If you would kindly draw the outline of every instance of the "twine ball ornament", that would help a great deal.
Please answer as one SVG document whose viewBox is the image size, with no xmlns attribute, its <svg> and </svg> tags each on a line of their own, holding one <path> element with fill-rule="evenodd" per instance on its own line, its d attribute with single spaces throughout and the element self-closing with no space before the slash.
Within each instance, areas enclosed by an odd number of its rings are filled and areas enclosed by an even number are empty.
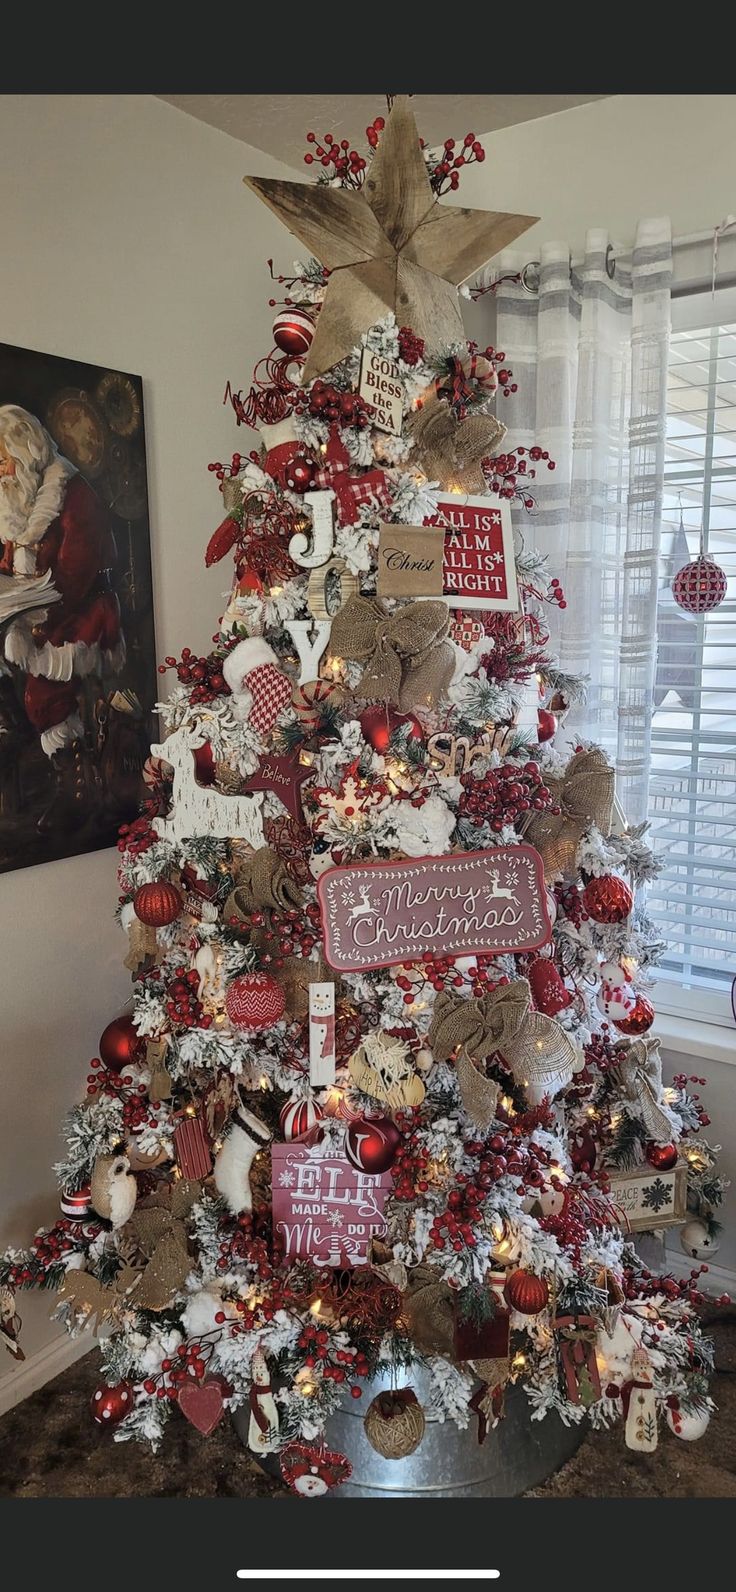
<svg viewBox="0 0 736 1592">
<path fill-rule="evenodd" d="M 701 552 L 698 557 L 681 568 L 674 577 L 671 588 L 674 599 L 683 610 L 696 614 L 708 612 L 719 606 L 724 600 L 727 590 L 727 578 L 723 570 L 712 557 Z"/>
<path fill-rule="evenodd" d="M 325 1115 L 322 1105 L 312 1096 L 292 1097 L 285 1102 L 281 1109 L 279 1119 L 282 1132 L 286 1141 L 296 1140 L 311 1130 Z"/>
<path fill-rule="evenodd" d="M 163 927 L 175 921 L 182 909 L 182 896 L 179 890 L 167 880 L 159 880 L 141 885 L 136 891 L 133 900 L 135 915 L 140 921 L 150 927 Z"/>
<path fill-rule="evenodd" d="M 545 1279 L 523 1269 L 518 1269 L 510 1274 L 505 1283 L 504 1296 L 510 1308 L 524 1315 L 535 1315 L 545 1308 L 549 1299 L 549 1286 Z"/>
<path fill-rule="evenodd" d="M 315 324 L 310 315 L 294 306 L 288 306 L 276 316 L 273 323 L 273 335 L 276 346 L 283 352 L 294 357 L 303 357 L 308 352 L 314 337 Z"/>
<path fill-rule="evenodd" d="M 424 1435 L 426 1422 L 423 1410 L 413 1390 L 406 1388 L 401 1390 L 380 1392 L 373 1400 L 364 1417 L 364 1428 L 368 1442 L 383 1458 L 398 1460 L 407 1457 L 417 1449 Z"/>
<path fill-rule="evenodd" d="M 240 975 L 231 981 L 227 988 L 225 1002 L 228 1017 L 232 1027 L 258 1031 L 263 1030 L 275 1024 L 284 1014 L 286 1003 L 286 993 L 274 975 L 262 972 L 253 972 Z"/>
<path fill-rule="evenodd" d="M 622 1033 L 628 1036 L 636 1037 L 644 1033 L 651 1027 L 655 1017 L 655 1012 L 652 1004 L 644 995 L 639 994 L 632 1009 L 626 1018 L 615 1020 L 615 1027 Z"/>
<path fill-rule="evenodd" d="M 625 881 L 618 876 L 610 874 L 605 874 L 590 879 L 582 893 L 582 902 L 584 910 L 593 921 L 603 924 L 612 924 L 622 922 L 630 915 L 633 905 L 633 895 Z"/>
</svg>

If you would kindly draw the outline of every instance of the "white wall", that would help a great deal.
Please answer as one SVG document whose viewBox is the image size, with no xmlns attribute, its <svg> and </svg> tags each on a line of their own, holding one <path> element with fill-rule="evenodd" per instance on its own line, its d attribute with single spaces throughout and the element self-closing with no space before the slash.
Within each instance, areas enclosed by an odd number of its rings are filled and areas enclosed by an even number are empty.
<svg viewBox="0 0 736 1592">
<path fill-rule="evenodd" d="M 282 228 L 242 185 L 243 173 L 285 174 L 280 164 L 149 96 L 0 96 L 0 341 L 140 373 L 144 379 L 158 657 L 187 645 L 204 649 L 213 631 L 231 562 L 205 573 L 202 554 L 209 534 L 221 516 L 219 495 L 206 463 L 254 444 L 221 403 L 226 380 L 247 387 L 255 360 L 270 348 L 271 286 L 265 261 L 272 254 L 289 265 L 294 255 Z M 86 1073 L 102 1028 L 129 996 L 129 976 L 122 966 L 125 944 L 112 916 L 117 899 L 114 850 L 0 876 L 0 1101 L 0 1244 L 23 1241 L 57 1209 L 51 1165 L 61 1152 L 61 1117 L 84 1092 Z M 26 1295 L 21 1300 L 26 1353 L 33 1355 L 53 1337 L 46 1298 Z M 4 1355 L 0 1364 L 0 1405 L 19 1376 Z"/>
<path fill-rule="evenodd" d="M 588 227 L 607 227 L 616 242 L 631 242 L 638 218 L 670 215 L 676 236 L 714 227 L 728 212 L 736 212 L 736 170 L 733 155 L 736 138 L 736 95 L 618 95 L 484 136 L 486 161 L 464 173 L 459 197 L 466 204 L 541 216 L 541 223 L 525 235 L 518 246 L 533 245 L 529 258 L 536 258 L 540 241 L 563 238 L 579 253 Z"/>
</svg>

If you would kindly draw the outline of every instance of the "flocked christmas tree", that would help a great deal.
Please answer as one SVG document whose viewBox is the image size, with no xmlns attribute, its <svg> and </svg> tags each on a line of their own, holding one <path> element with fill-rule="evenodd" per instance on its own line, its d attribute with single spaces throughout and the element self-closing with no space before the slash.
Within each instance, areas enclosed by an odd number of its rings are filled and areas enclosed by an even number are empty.
<svg viewBox="0 0 736 1592">
<path fill-rule="evenodd" d="M 0 1261 L 3 1339 L 19 1355 L 14 1293 L 27 1286 L 56 1287 L 66 1323 L 103 1325 L 104 1377 L 91 1410 L 117 1437 L 162 1442 L 167 1421 L 185 1416 L 206 1433 L 228 1408 L 247 1407 L 252 1452 L 279 1455 L 283 1476 L 299 1494 L 319 1493 L 349 1475 L 349 1460 L 330 1451 L 328 1420 L 341 1399 L 365 1397 L 367 1436 L 389 1465 L 420 1443 L 426 1417 L 412 1384 L 420 1366 L 436 1416 L 485 1431 L 501 1420 L 507 1383 L 524 1384 L 530 1416 L 624 1423 L 630 1447 L 651 1449 L 662 1417 L 682 1437 L 698 1436 L 709 1420 L 709 1350 L 697 1324 L 698 1268 L 684 1281 L 649 1274 L 630 1241 L 637 1230 L 683 1222 L 683 1247 L 699 1261 L 715 1246 L 722 1185 L 700 1130 L 708 1121 L 683 1075 L 664 1089 L 647 983 L 659 947 L 640 900 L 657 866 L 640 830 L 628 831 L 616 807 L 612 769 L 589 743 L 556 750 L 558 725 L 585 689 L 550 658 L 544 608 L 565 599 L 542 559 L 515 546 L 509 508 L 534 511 L 537 474 L 555 466 L 541 446 L 503 452 L 502 397 L 514 384 L 503 354 L 465 341 L 456 289 L 534 219 L 461 210 L 437 202 L 484 151 L 473 135 L 434 154 L 422 147 L 406 100 L 368 130 L 372 163 L 333 139 L 308 137 L 318 184 L 250 183 L 316 256 L 294 266 L 273 330 L 277 346 L 232 405 L 260 445 L 216 472 L 226 512 L 205 553 L 208 565 L 234 555 L 234 584 L 210 655 L 166 659 L 178 682 L 161 710 L 166 736 L 149 758 L 143 815 L 120 836 L 121 917 L 134 984 L 132 1010 L 105 1029 L 59 1167 L 62 1220 Z M 367 1381 L 390 1367 L 393 1392 L 371 1399 Z"/>
</svg>

